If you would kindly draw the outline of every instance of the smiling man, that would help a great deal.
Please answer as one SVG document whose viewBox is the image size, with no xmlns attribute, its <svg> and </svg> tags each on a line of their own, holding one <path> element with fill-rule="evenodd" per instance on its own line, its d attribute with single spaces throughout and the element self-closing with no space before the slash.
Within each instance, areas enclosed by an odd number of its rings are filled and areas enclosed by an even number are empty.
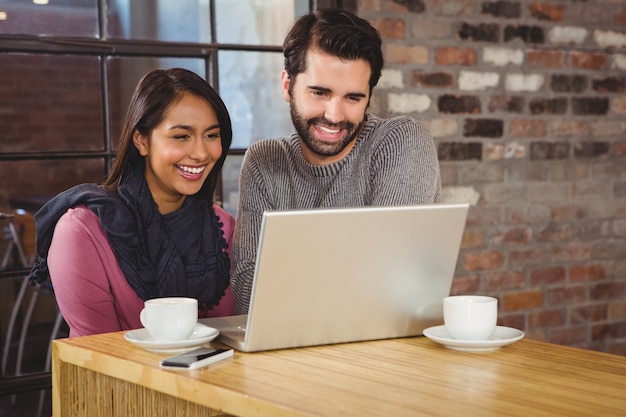
<svg viewBox="0 0 626 417">
<path fill-rule="evenodd" d="M 240 179 L 240 200 L 234 238 L 233 253 L 234 266 L 231 280 L 238 313 L 246 313 L 248 309 L 263 211 L 315 208 L 400 205 L 439 202 L 441 188 L 439 166 L 434 141 L 422 124 L 407 116 L 384 119 L 367 112 L 372 92 L 381 75 L 383 61 L 380 33 L 366 21 L 345 10 L 325 9 L 303 16 L 292 27 L 284 42 L 285 67 L 280 78 L 285 100 L 289 102 L 291 116 L 296 132 L 291 137 L 259 141 L 249 148 L 243 162 Z"/>
</svg>

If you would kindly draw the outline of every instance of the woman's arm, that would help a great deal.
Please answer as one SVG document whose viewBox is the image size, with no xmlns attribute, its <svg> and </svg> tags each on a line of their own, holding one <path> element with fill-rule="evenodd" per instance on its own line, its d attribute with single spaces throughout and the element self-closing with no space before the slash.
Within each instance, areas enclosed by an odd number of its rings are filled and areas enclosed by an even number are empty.
<svg viewBox="0 0 626 417">
<path fill-rule="evenodd" d="M 219 304 L 205 314 L 208 317 L 216 317 L 229 316 L 235 314 L 235 304 L 231 286 L 229 285 L 226 289 L 224 296 L 220 300 Z M 231 260 L 231 266 L 232 264 L 232 260 L 231 249 L 233 232 L 236 219 L 222 208 L 216 205 L 213 205 L 216 214 L 220 219 L 220 221 L 223 225 L 224 237 L 228 245 L 227 251 Z"/>
<path fill-rule="evenodd" d="M 101 333 L 139 327 L 138 315 L 129 319 L 119 316 L 116 307 L 116 303 L 132 311 L 137 309 L 136 303 L 141 301 L 127 284 L 120 270 L 105 233 L 101 227 L 97 216 L 85 207 L 71 209 L 64 214 L 56 225 L 48 257 L 49 270 L 56 298 L 64 318 L 70 327 L 70 337 Z"/>
</svg>

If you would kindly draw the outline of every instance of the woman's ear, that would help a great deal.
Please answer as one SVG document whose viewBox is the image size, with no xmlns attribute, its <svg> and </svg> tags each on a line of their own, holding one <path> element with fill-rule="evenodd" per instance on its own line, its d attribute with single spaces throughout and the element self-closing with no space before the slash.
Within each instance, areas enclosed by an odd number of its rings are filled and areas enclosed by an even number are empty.
<svg viewBox="0 0 626 417">
<path fill-rule="evenodd" d="M 140 155 L 145 156 L 149 155 L 148 154 L 149 147 L 147 138 L 140 133 L 136 130 L 133 134 L 133 142 L 135 146 L 138 150 L 140 154 Z"/>
<path fill-rule="evenodd" d="M 286 71 L 287 70 L 283 70 L 281 74 L 281 84 L 283 95 L 285 101 L 290 102 L 291 101 L 291 97 L 289 92 L 289 88 L 291 81 L 291 80 L 289 76 Z"/>
</svg>

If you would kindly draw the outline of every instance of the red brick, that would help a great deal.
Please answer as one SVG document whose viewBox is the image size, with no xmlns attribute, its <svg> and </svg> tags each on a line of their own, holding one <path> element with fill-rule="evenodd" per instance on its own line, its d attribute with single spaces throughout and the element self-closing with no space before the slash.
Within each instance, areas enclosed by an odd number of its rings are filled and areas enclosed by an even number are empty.
<svg viewBox="0 0 626 417">
<path fill-rule="evenodd" d="M 572 65 L 575 67 L 592 70 L 598 70 L 602 68 L 605 64 L 607 59 L 605 54 L 598 53 L 584 52 L 571 52 Z"/>
<path fill-rule="evenodd" d="M 615 97 L 612 102 L 611 106 L 611 110 L 615 113 L 622 114 L 626 114 L 626 97 Z"/>
<path fill-rule="evenodd" d="M 404 20 L 400 19 L 388 18 L 383 18 L 378 21 L 376 25 L 381 35 L 381 37 L 391 39 L 405 39 L 405 24 Z"/>
<path fill-rule="evenodd" d="M 573 238 L 576 234 L 572 224 L 563 224 L 551 223 L 537 234 L 537 240 L 540 242 L 558 242 L 567 241 Z"/>
<path fill-rule="evenodd" d="M 553 266 L 551 267 L 541 268 L 533 270 L 530 275 L 530 285 L 534 287 L 539 286 L 551 285 L 565 282 L 566 276 L 566 272 L 564 266 Z"/>
<path fill-rule="evenodd" d="M 470 210 L 467 217 L 467 226 L 481 226 L 496 225 L 500 223 L 500 208 L 496 207 L 480 207 L 480 210 Z"/>
<path fill-rule="evenodd" d="M 605 321 L 608 317 L 607 305 L 604 303 L 600 304 L 590 305 L 583 306 L 573 307 L 570 310 L 570 322 L 574 324 L 580 324 L 590 322 L 594 322 Z"/>
<path fill-rule="evenodd" d="M 550 209 L 546 206 L 542 204 L 526 204 L 524 205 L 518 205 L 510 207 L 506 207 L 505 212 L 505 224 L 511 223 L 516 224 L 525 224 L 542 223 L 547 222 L 550 218 Z M 537 171 L 535 168 L 531 171 Z"/>
<path fill-rule="evenodd" d="M 572 244 L 567 246 L 562 246 L 556 247 L 552 249 L 551 254 L 550 260 L 553 262 L 564 262 L 579 261 L 577 262 L 588 260 L 590 259 L 591 251 L 591 244 Z"/>
<path fill-rule="evenodd" d="M 528 227 L 520 227 L 511 229 L 501 228 L 501 231 L 497 234 L 490 240 L 490 244 L 497 246 L 504 244 L 526 244 L 531 242 L 532 236 L 532 230 Z"/>
<path fill-rule="evenodd" d="M 476 60 L 476 54 L 474 50 L 470 48 L 446 47 L 442 47 L 435 50 L 435 60 L 438 65 L 460 65 L 471 66 L 475 64 Z"/>
<path fill-rule="evenodd" d="M 544 304 L 544 295 L 543 291 L 536 290 L 532 291 L 526 291 L 504 294 L 502 302 L 502 310 L 507 312 L 512 311 L 528 310 L 542 307 Z"/>
<path fill-rule="evenodd" d="M 547 335 L 546 341 L 553 343 L 564 345 L 573 345 L 586 343 L 588 339 L 588 332 L 586 326 L 578 326 L 576 327 L 560 329 L 554 329 L 548 332 Z"/>
<path fill-rule="evenodd" d="M 626 356 L 626 341 L 621 341 L 615 342 L 609 341 L 608 344 L 608 350 L 607 348 L 608 353 L 619 355 Z"/>
<path fill-rule="evenodd" d="M 553 136 L 587 136 L 591 129 L 589 121 L 567 120 L 556 120 L 551 123 L 552 130 Z"/>
<path fill-rule="evenodd" d="M 599 264 L 588 264 L 584 265 L 578 265 L 570 268 L 569 273 L 570 282 L 578 282 L 595 281 L 602 280 L 606 278 L 606 274 L 605 267 Z"/>
<path fill-rule="evenodd" d="M 461 245 L 461 249 L 471 249 L 485 246 L 486 241 L 483 230 L 475 229 L 470 229 L 466 228 L 463 234 Z"/>
<path fill-rule="evenodd" d="M 613 18 L 613 22 L 619 25 L 626 26 L 626 10 L 624 10 L 614 14 Z"/>
<path fill-rule="evenodd" d="M 457 0 L 453 2 L 449 0 L 429 0 L 428 5 L 428 9 L 434 16 L 444 16 L 451 17 L 470 16 L 474 14 L 475 0 Z"/>
<path fill-rule="evenodd" d="M 384 48 L 384 53 L 385 61 L 388 62 L 402 64 L 424 64 L 428 63 L 429 52 L 427 48 L 420 46 L 408 46 L 391 44 L 387 44 Z"/>
<path fill-rule="evenodd" d="M 539 329 L 543 328 L 563 326 L 566 322 L 566 317 L 567 317 L 565 308 L 561 308 L 557 309 L 550 309 L 544 310 L 534 313 L 529 314 L 528 319 L 529 329 Z"/>
<path fill-rule="evenodd" d="M 626 282 L 606 282 L 594 285 L 590 290 L 590 300 L 621 300 L 626 298 Z"/>
<path fill-rule="evenodd" d="M 594 324 L 591 328 L 591 340 L 593 341 L 604 340 L 609 336 L 610 332 L 610 327 L 608 323 L 597 323 L 599 324 Z"/>
<path fill-rule="evenodd" d="M 528 249 L 513 250 L 509 252 L 509 263 L 508 267 L 511 268 L 526 267 L 524 266 L 542 264 L 549 260 L 548 252 L 546 250 L 539 248 L 532 248 Z"/>
<path fill-rule="evenodd" d="M 610 240 L 606 239 L 598 242 L 594 245 L 592 253 L 592 257 L 596 259 L 614 259 L 615 261 L 626 258 L 626 245 L 620 240 Z"/>
<path fill-rule="evenodd" d="M 620 322 L 615 322 L 610 324 L 610 334 L 613 338 L 617 339 L 621 339 L 626 338 L 626 321 L 618 321 Z"/>
<path fill-rule="evenodd" d="M 509 127 L 510 134 L 515 137 L 542 137 L 546 136 L 547 132 L 547 124 L 545 120 L 539 120 L 531 119 L 522 120 L 518 119 L 516 120 L 511 120 Z"/>
<path fill-rule="evenodd" d="M 544 3 L 534 2 L 529 5 L 529 9 L 532 17 L 540 20 L 549 21 L 555 22 L 563 20 L 565 10 L 565 6 L 560 4 L 552 4 Z"/>
<path fill-rule="evenodd" d="M 610 303 L 609 308 L 609 317 L 610 319 L 619 318 L 626 318 L 626 301 L 618 301 Z"/>
<path fill-rule="evenodd" d="M 493 251 L 484 251 L 486 252 L 469 253 L 464 255 L 464 268 L 469 271 L 476 270 L 487 270 L 498 269 L 502 267 L 504 261 L 504 257 L 501 252 Z"/>
<path fill-rule="evenodd" d="M 568 305 L 584 303 L 588 300 L 586 286 L 578 285 L 570 285 L 553 288 L 548 288 L 545 292 L 546 304 L 551 306 L 558 305 Z"/>
<path fill-rule="evenodd" d="M 512 313 L 514 314 L 500 314 L 498 318 L 498 325 L 510 327 L 522 330 L 522 329 L 526 330 L 526 320 L 524 314 L 518 314 Z M 542 339 L 535 338 L 535 340 L 540 340 Z M 528 334 L 525 335 L 528 337 Z"/>
<path fill-rule="evenodd" d="M 613 144 L 613 148 L 612 153 L 617 156 L 626 156 L 626 141 L 619 141 L 614 143 Z"/>
<path fill-rule="evenodd" d="M 563 68 L 566 66 L 565 59 L 565 55 L 562 51 L 531 50 L 527 52 L 527 60 L 529 65 L 533 67 L 554 68 Z"/>
<path fill-rule="evenodd" d="M 484 274 L 483 279 L 483 284 L 482 289 L 487 292 L 490 293 L 497 291 L 520 289 L 524 288 L 525 284 L 525 274 L 520 271 L 500 271 L 496 272 L 489 272 Z"/>
<path fill-rule="evenodd" d="M 466 276 L 456 276 L 452 282 L 451 291 L 451 295 L 474 294 L 478 292 L 480 284 L 480 278 L 476 275 L 470 275 Z"/>
<path fill-rule="evenodd" d="M 451 87 L 454 85 L 454 81 L 455 77 L 450 73 L 440 72 L 428 73 L 424 73 L 417 71 L 413 71 L 411 74 L 411 86 L 416 87 L 416 86 L 441 87 Z"/>
<path fill-rule="evenodd" d="M 579 204 L 566 204 L 560 205 L 552 206 L 551 216 L 551 220 L 558 222 L 571 220 L 575 220 L 575 221 L 583 219 L 586 217 L 586 209 Z"/>
</svg>

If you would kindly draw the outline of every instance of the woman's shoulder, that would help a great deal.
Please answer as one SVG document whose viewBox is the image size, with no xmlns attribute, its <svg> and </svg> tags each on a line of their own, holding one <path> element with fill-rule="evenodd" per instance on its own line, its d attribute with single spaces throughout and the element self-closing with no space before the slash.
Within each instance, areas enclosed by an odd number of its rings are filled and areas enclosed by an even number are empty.
<svg viewBox="0 0 626 417">
<path fill-rule="evenodd" d="M 220 222 L 224 224 L 224 228 L 233 228 L 234 226 L 235 220 L 233 216 L 222 207 L 219 205 L 214 203 L 213 206 L 216 215 L 220 220 Z"/>
<path fill-rule="evenodd" d="M 84 225 L 87 227 L 91 227 L 95 225 L 100 228 L 100 222 L 97 214 L 85 206 L 80 205 L 73 207 L 69 208 L 59 219 L 58 223 L 68 223 L 77 225 L 80 224 Z"/>
</svg>

